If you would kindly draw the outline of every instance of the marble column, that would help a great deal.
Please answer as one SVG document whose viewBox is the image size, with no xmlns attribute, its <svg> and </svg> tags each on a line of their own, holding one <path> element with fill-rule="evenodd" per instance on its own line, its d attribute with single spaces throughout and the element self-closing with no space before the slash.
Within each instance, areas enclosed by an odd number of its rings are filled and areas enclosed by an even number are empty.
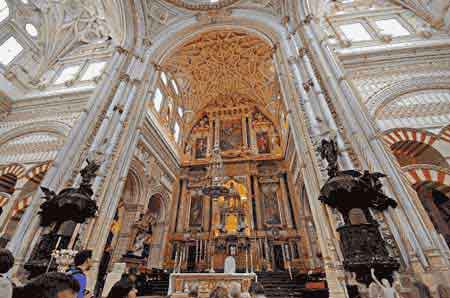
<svg viewBox="0 0 450 298">
<path fill-rule="evenodd" d="M 113 96 L 116 90 L 115 85 L 118 78 L 127 64 L 130 56 L 130 52 L 119 46 L 114 54 L 108 67 L 104 78 L 92 95 L 85 109 L 81 114 L 76 124 L 70 133 L 63 148 L 61 149 L 52 165 L 41 184 L 50 189 L 58 190 L 68 185 L 62 184 L 69 179 L 73 179 L 79 170 L 86 156 L 86 151 L 92 141 L 91 136 L 97 132 L 103 115 L 111 102 L 111 96 Z M 36 239 L 35 237 L 39 228 L 39 218 L 37 215 L 41 201 L 42 193 L 39 189 L 34 195 L 30 205 L 22 217 L 17 230 L 13 238 L 7 246 L 13 252 L 16 257 L 17 264 L 16 268 L 24 262 L 27 252 L 31 251 L 32 246 L 23 244 L 34 244 Z"/>
<path fill-rule="evenodd" d="M 339 247 L 334 232 L 334 226 L 330 220 L 328 210 L 316 199 L 319 197 L 321 184 L 323 183 L 324 179 L 320 170 L 322 163 L 320 163 L 316 155 L 314 147 L 309 137 L 310 133 L 309 128 L 314 131 L 318 134 L 318 125 L 311 123 L 308 127 L 305 121 L 306 117 L 299 100 L 291 100 L 295 98 L 308 98 L 308 95 L 304 92 L 303 88 L 297 88 L 294 86 L 300 86 L 304 83 L 292 78 L 287 57 L 291 56 L 293 51 L 287 40 L 284 40 L 278 48 L 275 55 L 275 64 L 280 80 L 284 103 L 288 111 L 288 120 L 292 131 L 294 144 L 298 155 L 302 157 L 301 164 L 302 177 L 308 177 L 305 181 L 305 185 L 313 214 L 314 225 L 316 226 L 320 246 L 324 261 L 324 266 L 330 290 L 330 296 L 343 298 L 346 297 L 346 292 L 342 287 L 340 281 L 345 277 L 339 252 Z M 311 120 L 314 121 L 315 117 L 311 107 L 310 112 Z"/>
</svg>

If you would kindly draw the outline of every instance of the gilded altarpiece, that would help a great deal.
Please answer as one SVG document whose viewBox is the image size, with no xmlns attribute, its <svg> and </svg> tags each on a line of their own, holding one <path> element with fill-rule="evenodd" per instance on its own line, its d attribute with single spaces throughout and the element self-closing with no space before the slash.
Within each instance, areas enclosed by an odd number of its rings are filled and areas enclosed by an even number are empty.
<svg viewBox="0 0 450 298">
<path fill-rule="evenodd" d="M 175 228 L 171 231 L 165 264 L 178 272 L 203 272 L 213 270 L 220 273 L 223 269 L 224 259 L 232 252 L 236 252 L 237 272 L 272 270 L 308 270 L 309 261 L 301 258 L 310 254 L 299 250 L 308 246 L 302 243 L 304 228 L 298 228 L 297 224 L 300 220 L 294 209 L 293 200 L 299 200 L 290 195 L 288 179 L 290 179 L 284 154 L 286 147 L 286 136 L 280 128 L 280 123 L 267 112 L 256 106 L 246 103 L 231 101 L 230 106 L 210 105 L 193 123 L 184 148 L 183 171 L 177 209 L 171 210 L 176 218 Z M 213 147 L 219 148 L 224 163 L 225 185 L 229 190 L 229 196 L 212 199 L 202 194 L 202 190 L 208 183 L 207 173 Z"/>
</svg>

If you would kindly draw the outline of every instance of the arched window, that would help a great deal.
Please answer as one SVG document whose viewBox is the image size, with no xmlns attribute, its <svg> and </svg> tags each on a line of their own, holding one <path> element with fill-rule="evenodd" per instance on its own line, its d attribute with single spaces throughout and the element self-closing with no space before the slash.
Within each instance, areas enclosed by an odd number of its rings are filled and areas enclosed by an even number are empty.
<svg viewBox="0 0 450 298">
<path fill-rule="evenodd" d="M 180 127 L 178 123 L 176 122 L 175 121 L 174 130 L 174 137 L 176 142 L 178 142 L 180 138 Z"/>
<path fill-rule="evenodd" d="M 34 25 L 32 24 L 26 24 L 25 28 L 27 32 L 30 36 L 35 37 L 38 35 L 38 31 Z"/>
<path fill-rule="evenodd" d="M 7 4 L 5 0 L 0 0 L 0 22 L 8 18 L 9 14 L 9 9 Z"/>
<path fill-rule="evenodd" d="M 163 72 L 161 74 L 161 79 L 166 86 L 168 82 L 168 80 L 167 75 Z"/>
<path fill-rule="evenodd" d="M 174 90 L 177 96 L 178 94 L 179 96 L 179 90 L 177 85 L 175 81 L 176 80 L 171 80 L 171 83 Z"/>
<path fill-rule="evenodd" d="M 155 94 L 153 99 L 153 103 L 156 110 L 157 111 L 159 112 L 161 108 L 163 97 L 163 96 L 159 88 L 157 90 L 156 88 Z"/>
</svg>

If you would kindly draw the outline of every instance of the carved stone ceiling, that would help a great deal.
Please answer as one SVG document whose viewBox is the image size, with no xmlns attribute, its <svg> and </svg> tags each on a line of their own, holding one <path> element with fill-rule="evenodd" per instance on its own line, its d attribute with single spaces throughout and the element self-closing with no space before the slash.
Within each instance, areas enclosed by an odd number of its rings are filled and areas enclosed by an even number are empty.
<svg viewBox="0 0 450 298">
<path fill-rule="evenodd" d="M 241 99 L 253 101 L 266 107 L 279 97 L 279 86 L 272 59 L 273 49 L 269 44 L 257 37 L 245 33 L 233 31 L 213 31 L 201 35 L 178 48 L 162 65 L 162 69 L 173 75 L 176 79 L 181 89 L 180 105 L 185 109 L 196 113 L 211 103 L 220 104 L 226 101 Z"/>
</svg>

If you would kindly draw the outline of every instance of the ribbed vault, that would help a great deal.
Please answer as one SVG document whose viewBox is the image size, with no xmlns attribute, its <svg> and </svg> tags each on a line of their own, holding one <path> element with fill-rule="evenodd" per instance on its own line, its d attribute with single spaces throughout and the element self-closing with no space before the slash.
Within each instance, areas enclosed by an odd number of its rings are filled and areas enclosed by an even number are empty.
<svg viewBox="0 0 450 298">
<path fill-rule="evenodd" d="M 202 34 L 178 48 L 162 65 L 163 70 L 175 77 L 180 88 L 179 106 L 196 113 L 206 106 L 211 103 L 217 104 L 232 100 L 251 100 L 265 107 L 279 97 L 279 91 L 278 80 L 274 69 L 272 56 L 273 52 L 272 46 L 260 38 L 243 32 L 224 30 L 226 31 L 214 31 Z"/>
</svg>

